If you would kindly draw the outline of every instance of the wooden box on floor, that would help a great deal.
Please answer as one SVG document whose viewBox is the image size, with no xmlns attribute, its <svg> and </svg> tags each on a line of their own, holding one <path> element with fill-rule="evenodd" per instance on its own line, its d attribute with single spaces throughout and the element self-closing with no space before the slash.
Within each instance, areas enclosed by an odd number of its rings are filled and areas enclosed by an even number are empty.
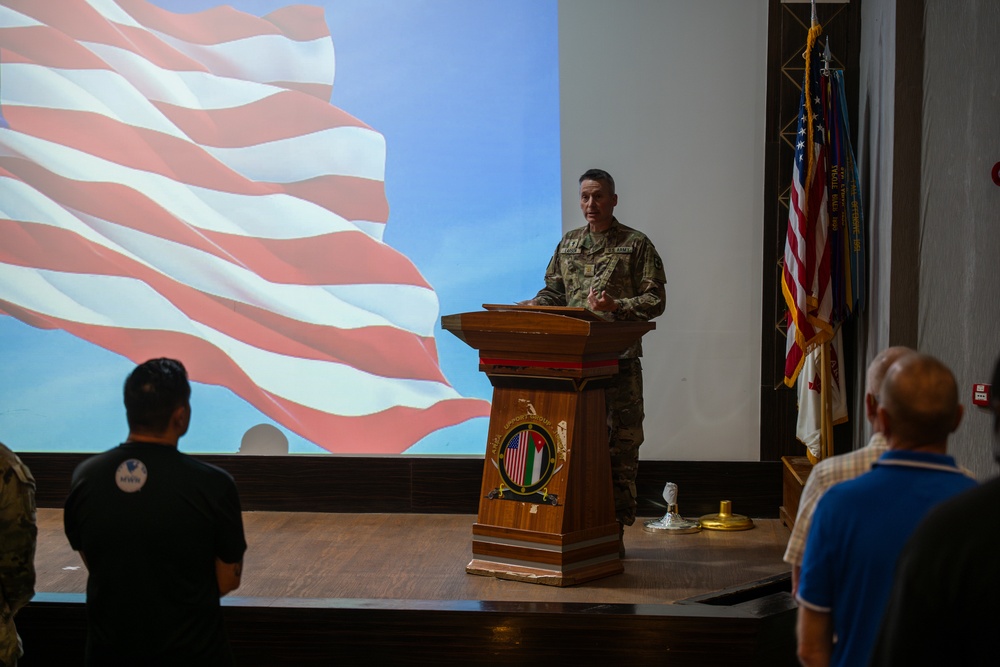
<svg viewBox="0 0 1000 667">
<path fill-rule="evenodd" d="M 478 517 L 473 529 L 473 558 L 466 570 L 470 573 L 558 586 L 566 586 L 622 572 L 608 453 L 604 387 L 618 369 L 618 356 L 655 325 L 647 322 L 607 322 L 580 308 L 486 306 L 487 310 L 442 317 L 442 326 L 480 352 L 480 369 L 488 375 L 494 390 Z"/>
</svg>

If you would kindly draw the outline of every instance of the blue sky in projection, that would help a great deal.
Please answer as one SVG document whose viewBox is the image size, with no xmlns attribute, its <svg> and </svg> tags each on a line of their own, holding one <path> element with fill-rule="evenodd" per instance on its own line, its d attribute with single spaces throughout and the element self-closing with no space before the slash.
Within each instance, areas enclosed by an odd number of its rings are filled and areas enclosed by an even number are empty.
<svg viewBox="0 0 1000 667">
<path fill-rule="evenodd" d="M 542 273 L 561 230 L 557 21 L 556 0 L 434 0 L 416 1 L 339 0 L 323 3 L 336 50 L 336 78 L 331 101 L 383 134 L 387 142 L 386 190 L 391 212 L 383 240 L 409 257 L 437 291 L 442 314 L 477 310 L 482 303 L 511 302 L 532 296 L 542 284 Z M 22 451 L 101 451 L 120 441 L 127 433 L 121 401 L 121 384 L 133 365 L 126 359 L 61 331 L 38 330 L 11 317 L 0 318 L 0 440 Z M 288 439 L 291 453 L 326 452 L 270 420 L 226 388 L 194 384 L 192 400 L 195 418 L 181 448 L 190 452 L 235 452 L 249 427 L 273 423 Z M 435 337 L 445 376 L 462 395 L 491 398 L 491 386 L 477 368 L 476 352 L 440 327 Z M 487 419 L 478 419 L 434 433 L 407 450 L 410 454 L 484 454 Z M 236 0 L 229 5 L 261 16 L 290 2 Z M 198 0 L 157 0 L 156 4 L 181 12 L 197 11 L 218 3 Z"/>
</svg>

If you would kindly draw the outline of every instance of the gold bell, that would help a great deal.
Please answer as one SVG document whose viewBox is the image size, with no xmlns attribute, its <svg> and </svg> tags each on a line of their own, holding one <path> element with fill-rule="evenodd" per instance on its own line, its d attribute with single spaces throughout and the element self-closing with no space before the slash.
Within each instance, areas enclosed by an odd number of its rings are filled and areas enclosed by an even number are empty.
<svg viewBox="0 0 1000 667">
<path fill-rule="evenodd" d="M 718 514 L 710 514 L 702 516 L 699 520 L 704 529 L 712 530 L 731 531 L 746 530 L 754 527 L 752 520 L 746 516 L 731 513 L 731 501 L 727 500 L 723 500 L 720 504 L 720 510 Z"/>
</svg>

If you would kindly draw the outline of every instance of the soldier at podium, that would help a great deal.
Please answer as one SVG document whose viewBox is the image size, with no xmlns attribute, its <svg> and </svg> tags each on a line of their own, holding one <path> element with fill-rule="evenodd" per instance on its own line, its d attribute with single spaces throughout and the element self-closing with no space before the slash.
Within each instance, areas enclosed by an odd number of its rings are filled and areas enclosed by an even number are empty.
<svg viewBox="0 0 1000 667">
<path fill-rule="evenodd" d="M 609 320 L 649 320 L 661 314 L 665 307 L 665 274 L 662 261 L 651 241 L 642 233 L 621 224 L 612 214 L 618 201 L 613 177 L 604 170 L 590 169 L 579 178 L 580 208 L 588 224 L 566 233 L 556 248 L 545 274 L 545 287 L 532 299 L 523 303 L 531 305 L 585 307 Z M 636 478 L 639 448 L 644 439 L 642 423 L 644 416 L 641 365 L 641 343 L 637 342 L 621 356 L 619 371 L 606 391 L 611 465 L 617 518 L 623 535 L 624 526 L 634 523 L 636 511 Z"/>
</svg>

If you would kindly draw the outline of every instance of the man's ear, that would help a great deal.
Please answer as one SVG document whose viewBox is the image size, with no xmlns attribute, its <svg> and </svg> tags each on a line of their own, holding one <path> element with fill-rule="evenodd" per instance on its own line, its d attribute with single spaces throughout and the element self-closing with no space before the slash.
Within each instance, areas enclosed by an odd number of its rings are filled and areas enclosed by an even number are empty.
<svg viewBox="0 0 1000 667">
<path fill-rule="evenodd" d="M 962 420 L 964 413 L 964 406 L 960 404 L 957 407 L 956 417 L 952 428 L 950 432 L 953 433 L 957 430 Z"/>
<path fill-rule="evenodd" d="M 887 412 L 883 406 L 878 405 L 876 409 L 876 424 L 883 436 L 888 440 L 893 432 L 892 427 L 891 415 Z"/>
<path fill-rule="evenodd" d="M 179 435 L 184 435 L 187 431 L 190 423 L 191 413 L 191 409 L 189 403 L 176 407 L 172 414 L 170 424 L 172 429 Z"/>
<path fill-rule="evenodd" d="M 868 392 L 865 395 L 865 407 L 868 420 L 873 423 L 877 420 L 877 412 L 879 405 L 875 397 L 872 393 Z"/>
</svg>

